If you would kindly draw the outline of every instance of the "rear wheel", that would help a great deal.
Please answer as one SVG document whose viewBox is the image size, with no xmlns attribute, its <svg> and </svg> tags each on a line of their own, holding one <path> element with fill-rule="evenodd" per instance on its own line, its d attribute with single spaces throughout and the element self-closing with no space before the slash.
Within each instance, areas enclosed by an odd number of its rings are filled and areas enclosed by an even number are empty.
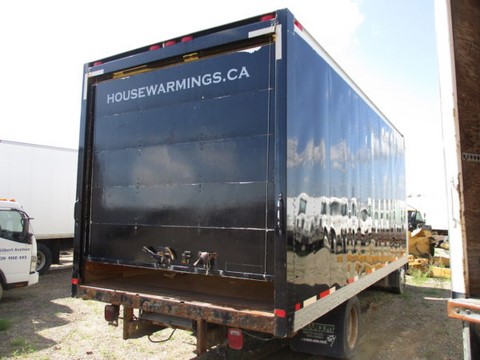
<svg viewBox="0 0 480 360">
<path fill-rule="evenodd" d="M 37 262 L 36 271 L 41 275 L 47 272 L 49 269 L 52 263 L 52 254 L 49 248 L 43 244 L 39 243 L 37 243 Z"/>
<path fill-rule="evenodd" d="M 351 357 L 354 353 L 357 345 L 359 332 L 359 325 L 360 307 L 359 302 L 357 297 L 354 297 L 347 302 L 345 311 L 344 316 L 344 331 L 343 352 L 347 358 Z"/>
<path fill-rule="evenodd" d="M 3 294 L 3 287 L 0 281 L 0 301 L 1 301 Z"/>
<path fill-rule="evenodd" d="M 330 312 L 319 318 L 304 328 L 296 335 L 291 339 L 291 348 L 296 351 L 318 355 L 347 359 L 352 357 L 355 353 L 359 336 L 360 305 L 357 297 L 354 296 Z"/>
<path fill-rule="evenodd" d="M 406 284 L 405 271 L 405 267 L 401 267 L 390 274 L 388 276 L 388 286 L 391 291 L 392 292 L 396 294 L 401 294 L 405 293 Z"/>
</svg>

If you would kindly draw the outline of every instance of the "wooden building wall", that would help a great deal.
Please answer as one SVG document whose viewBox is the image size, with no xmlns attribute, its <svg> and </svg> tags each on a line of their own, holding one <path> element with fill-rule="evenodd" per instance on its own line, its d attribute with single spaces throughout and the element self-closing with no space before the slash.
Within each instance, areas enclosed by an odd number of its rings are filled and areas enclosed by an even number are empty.
<svg viewBox="0 0 480 360">
<path fill-rule="evenodd" d="M 460 179 L 461 209 L 463 220 L 462 228 L 466 257 L 466 289 L 467 297 L 480 298 L 480 0 L 451 0 L 451 7 L 456 84 L 458 112 L 457 116 L 459 133 L 461 170 Z"/>
</svg>

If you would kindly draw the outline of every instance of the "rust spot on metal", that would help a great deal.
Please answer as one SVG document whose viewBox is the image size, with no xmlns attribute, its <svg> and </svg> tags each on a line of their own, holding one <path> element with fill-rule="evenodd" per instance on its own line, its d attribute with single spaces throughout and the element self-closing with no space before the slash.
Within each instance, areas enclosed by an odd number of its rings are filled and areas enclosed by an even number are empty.
<svg viewBox="0 0 480 360">
<path fill-rule="evenodd" d="M 232 307 L 215 305 L 199 302 L 185 302 L 175 299 L 157 298 L 151 298 L 137 294 L 131 294 L 124 292 L 113 291 L 104 289 L 98 291 L 94 288 L 81 285 L 80 289 L 85 292 L 85 296 L 89 299 L 114 304 L 118 304 L 128 308 L 140 309 L 161 314 L 175 316 L 195 320 L 199 320 L 203 319 L 209 323 L 242 328 L 272 334 L 274 333 L 274 316 L 273 312 L 264 312 L 256 310 L 238 309 Z"/>
</svg>

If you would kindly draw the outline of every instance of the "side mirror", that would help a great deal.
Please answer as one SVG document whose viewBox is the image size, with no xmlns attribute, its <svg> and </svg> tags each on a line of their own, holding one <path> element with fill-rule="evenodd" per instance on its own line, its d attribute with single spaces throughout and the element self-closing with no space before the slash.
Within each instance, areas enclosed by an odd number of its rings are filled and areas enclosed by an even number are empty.
<svg viewBox="0 0 480 360">
<path fill-rule="evenodd" d="M 26 241 L 28 244 L 32 244 L 33 243 L 34 235 L 31 233 L 27 233 L 26 236 Z"/>
<path fill-rule="evenodd" d="M 23 227 L 22 236 L 22 241 L 31 244 L 33 241 L 33 234 L 29 232 L 30 230 L 30 220 L 33 220 L 33 218 L 27 217 L 29 216 L 25 213 L 23 213 L 22 220 L 22 229 Z"/>
</svg>

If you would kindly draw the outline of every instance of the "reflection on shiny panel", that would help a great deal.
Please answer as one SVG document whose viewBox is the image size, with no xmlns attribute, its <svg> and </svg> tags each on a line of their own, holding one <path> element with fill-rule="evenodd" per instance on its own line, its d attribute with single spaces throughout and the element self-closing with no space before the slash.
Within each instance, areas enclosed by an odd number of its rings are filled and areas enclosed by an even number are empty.
<svg viewBox="0 0 480 360">
<path fill-rule="evenodd" d="M 405 235 L 405 204 L 403 138 L 383 117 L 352 89 L 348 82 L 340 76 L 304 42 L 300 38 L 294 39 L 295 53 L 303 56 L 294 59 L 303 66 L 292 66 L 289 79 L 295 86 L 291 93 L 295 99 L 291 115 L 295 119 L 287 124 L 288 145 L 287 150 L 287 194 L 288 278 L 296 287 L 298 298 L 334 286 L 344 286 L 353 278 L 359 277 L 404 255 L 406 250 Z"/>
</svg>

